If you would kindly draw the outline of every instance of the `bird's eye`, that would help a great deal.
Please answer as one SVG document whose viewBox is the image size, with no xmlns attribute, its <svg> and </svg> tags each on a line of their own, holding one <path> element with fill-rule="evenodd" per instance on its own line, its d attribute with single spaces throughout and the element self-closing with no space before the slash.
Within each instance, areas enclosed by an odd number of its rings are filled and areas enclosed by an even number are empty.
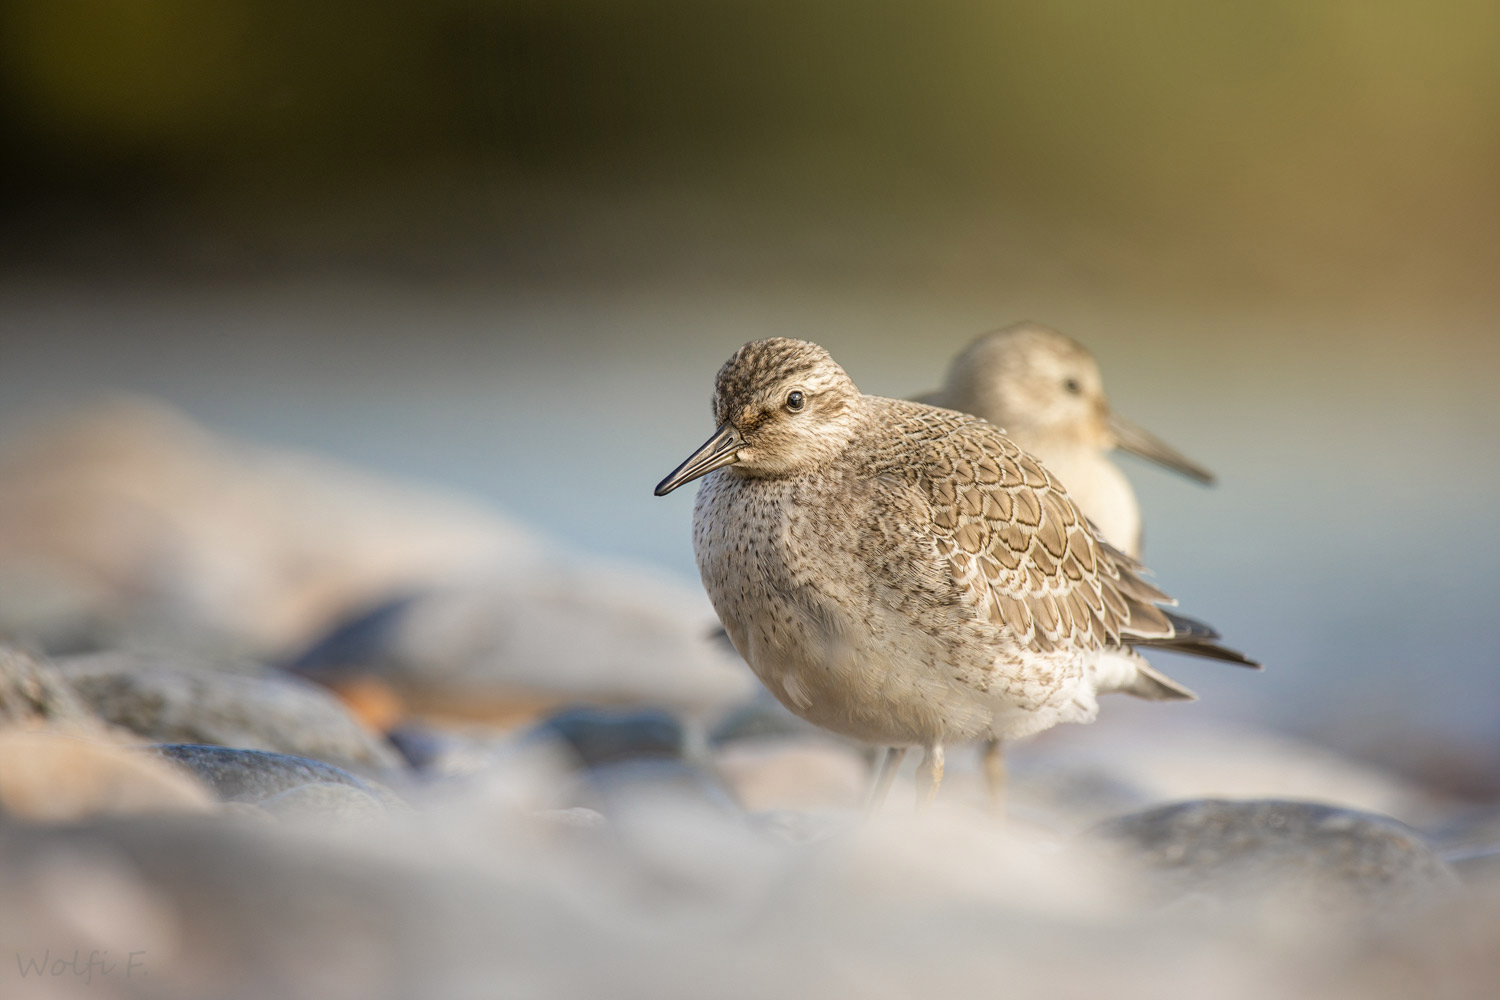
<svg viewBox="0 0 1500 1000">
<path fill-rule="evenodd" d="M 805 405 L 805 397 L 802 391 L 795 390 L 789 393 L 786 402 L 786 406 L 789 411 L 796 412 L 801 411 Z"/>
<path fill-rule="evenodd" d="M 1064 382 L 1064 386 L 1067 392 L 1075 395 L 1081 393 L 1081 385 L 1077 379 L 1073 378 L 1069 378 Z"/>
</svg>

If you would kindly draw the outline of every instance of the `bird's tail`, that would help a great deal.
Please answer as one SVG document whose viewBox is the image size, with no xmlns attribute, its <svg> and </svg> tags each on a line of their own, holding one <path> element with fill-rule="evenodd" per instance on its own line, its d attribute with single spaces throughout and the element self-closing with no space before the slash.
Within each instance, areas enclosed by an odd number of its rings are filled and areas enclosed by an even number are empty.
<svg viewBox="0 0 1500 1000">
<path fill-rule="evenodd" d="M 1253 669 L 1261 669 L 1263 665 L 1237 651 L 1216 643 L 1221 634 L 1207 624 L 1164 608 L 1157 608 L 1159 612 L 1167 618 L 1174 630 L 1171 636 L 1144 638 L 1132 638 L 1129 645 L 1217 660 Z"/>
</svg>

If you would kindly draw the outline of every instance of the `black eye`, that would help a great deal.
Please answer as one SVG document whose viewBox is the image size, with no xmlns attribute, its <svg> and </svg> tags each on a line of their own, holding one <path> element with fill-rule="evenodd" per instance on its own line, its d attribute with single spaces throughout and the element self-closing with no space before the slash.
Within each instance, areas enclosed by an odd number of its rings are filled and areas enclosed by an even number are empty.
<svg viewBox="0 0 1500 1000">
<path fill-rule="evenodd" d="M 1078 379 L 1070 378 L 1065 381 L 1064 386 L 1067 392 L 1075 395 L 1081 393 L 1081 386 Z"/>
<path fill-rule="evenodd" d="M 805 398 L 803 392 L 795 390 L 789 393 L 786 402 L 786 406 L 789 411 L 796 412 L 802 410 L 805 405 Z"/>
</svg>

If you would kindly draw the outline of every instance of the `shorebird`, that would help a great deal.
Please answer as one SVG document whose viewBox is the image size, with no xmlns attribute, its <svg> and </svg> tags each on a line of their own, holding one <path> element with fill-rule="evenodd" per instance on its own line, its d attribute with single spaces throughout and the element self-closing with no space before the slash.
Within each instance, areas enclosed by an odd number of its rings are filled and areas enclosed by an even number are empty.
<svg viewBox="0 0 1500 1000">
<path fill-rule="evenodd" d="M 922 747 L 918 802 L 931 802 L 942 780 L 944 747 L 952 742 L 1017 739 L 1062 722 L 1092 721 L 1099 693 L 1122 692 L 1148 698 L 1171 697 L 1176 686 L 1131 649 L 1152 645 L 1255 667 L 1245 656 L 1217 645 L 1213 629 L 1161 607 L 1174 601 L 1141 577 L 1142 565 L 1104 541 L 1048 469 L 989 423 L 966 414 L 913 402 L 865 395 L 822 347 L 804 341 L 777 338 L 746 343 L 718 372 L 713 403 L 714 434 L 655 488 L 658 497 L 702 477 L 694 511 L 693 546 L 705 588 L 733 644 L 765 686 L 794 714 L 840 734 L 890 749 L 872 797 L 877 804 L 907 748 Z"/>
<path fill-rule="evenodd" d="M 1010 439 L 1043 462 L 1066 486 L 1075 503 L 1113 545 L 1135 559 L 1141 559 L 1143 528 L 1138 501 L 1127 478 L 1108 456 L 1116 448 L 1154 462 L 1205 485 L 1214 483 L 1214 475 L 1147 431 L 1114 413 L 1108 402 L 1097 361 L 1083 344 L 1049 327 L 1024 321 L 978 337 L 953 359 L 942 388 L 919 397 L 919 401 L 976 415 L 1002 428 Z M 982 761 L 993 803 L 999 804 L 1005 774 L 1000 743 L 990 741 L 983 750 Z M 1192 699 L 1191 690 L 1175 685 L 1170 695 L 1163 691 L 1162 698 Z"/>
<path fill-rule="evenodd" d="M 1082 344 L 1049 327 L 1025 321 L 978 337 L 953 360 L 942 388 L 917 398 L 922 402 L 976 415 L 1004 429 L 1007 436 L 1047 466 L 1047 470 L 1067 486 L 1070 496 L 1113 545 L 1134 558 L 1140 558 L 1142 530 L 1140 508 L 1128 480 L 1107 455 L 1116 449 L 1134 454 L 1207 485 L 1214 483 L 1214 475 L 1144 429 L 1111 412 L 1096 359 Z"/>
</svg>

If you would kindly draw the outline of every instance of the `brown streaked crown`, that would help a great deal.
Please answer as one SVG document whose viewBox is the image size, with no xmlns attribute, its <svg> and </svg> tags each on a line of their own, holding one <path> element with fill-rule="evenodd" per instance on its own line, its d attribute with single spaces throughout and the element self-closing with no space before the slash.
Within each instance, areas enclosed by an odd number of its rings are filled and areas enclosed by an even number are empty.
<svg viewBox="0 0 1500 1000">
<path fill-rule="evenodd" d="M 815 343 L 787 338 L 769 338 L 744 344 L 720 369 L 716 376 L 713 409 L 715 421 L 721 424 L 767 403 L 770 391 L 782 385 L 794 385 L 815 392 L 841 387 L 857 396 L 858 390 L 850 378 L 825 349 Z"/>
</svg>

